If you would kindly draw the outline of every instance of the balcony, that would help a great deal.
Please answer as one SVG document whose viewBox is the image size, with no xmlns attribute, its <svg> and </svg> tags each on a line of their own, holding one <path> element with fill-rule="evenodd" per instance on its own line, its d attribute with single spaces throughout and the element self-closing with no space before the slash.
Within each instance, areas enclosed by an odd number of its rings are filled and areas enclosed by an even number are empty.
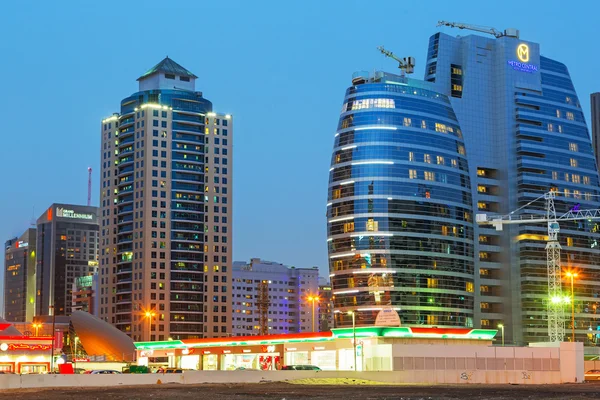
<svg viewBox="0 0 600 400">
<path fill-rule="evenodd" d="M 205 121 L 204 117 L 199 115 L 188 115 L 177 112 L 173 112 L 173 121 L 187 121 L 196 124 L 204 125 Z"/>
<path fill-rule="evenodd" d="M 204 129 L 203 129 L 199 126 L 195 125 L 182 123 L 173 121 L 173 125 L 172 129 L 175 131 L 184 131 L 195 132 L 204 134 Z"/>
</svg>

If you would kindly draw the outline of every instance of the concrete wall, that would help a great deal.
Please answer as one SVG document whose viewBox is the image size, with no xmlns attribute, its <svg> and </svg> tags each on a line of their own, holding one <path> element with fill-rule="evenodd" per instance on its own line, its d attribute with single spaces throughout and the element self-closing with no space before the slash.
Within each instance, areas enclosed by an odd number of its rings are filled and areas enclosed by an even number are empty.
<svg viewBox="0 0 600 400">
<path fill-rule="evenodd" d="M 80 387 L 134 385 L 150 385 L 157 384 L 159 380 L 163 383 L 197 384 L 206 383 L 258 383 L 266 381 L 281 381 L 310 378 L 331 379 L 341 378 L 362 379 L 390 383 L 457 384 L 495 383 L 541 384 L 562 383 L 560 371 L 480 371 L 476 370 L 454 371 L 434 371 L 428 370 L 414 371 L 366 372 L 331 371 L 247 371 L 192 371 L 181 374 L 138 374 L 102 375 L 0 375 L 0 390 L 23 388 L 62 387 Z"/>
</svg>

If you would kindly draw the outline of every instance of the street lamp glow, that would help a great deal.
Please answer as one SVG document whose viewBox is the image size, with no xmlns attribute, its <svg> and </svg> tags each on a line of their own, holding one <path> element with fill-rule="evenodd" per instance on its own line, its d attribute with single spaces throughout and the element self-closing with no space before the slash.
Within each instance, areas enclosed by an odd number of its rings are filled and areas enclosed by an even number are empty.
<svg viewBox="0 0 600 400">
<path fill-rule="evenodd" d="M 312 295 L 308 296 L 308 301 L 312 302 L 312 332 L 315 332 L 315 302 L 321 301 L 319 300 L 321 299 L 317 296 L 313 296 Z"/>
</svg>

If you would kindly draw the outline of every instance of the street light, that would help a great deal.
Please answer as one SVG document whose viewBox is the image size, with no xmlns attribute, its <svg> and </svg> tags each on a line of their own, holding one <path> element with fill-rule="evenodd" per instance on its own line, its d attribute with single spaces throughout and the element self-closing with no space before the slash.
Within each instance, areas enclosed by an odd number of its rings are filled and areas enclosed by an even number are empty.
<svg viewBox="0 0 600 400">
<path fill-rule="evenodd" d="M 320 300 L 318 296 L 310 296 L 309 295 L 308 300 L 312 302 L 312 332 L 315 332 L 315 302 L 316 302 Z"/>
<path fill-rule="evenodd" d="M 501 330 L 502 346 L 503 348 L 504 346 L 504 325 L 502 324 L 498 324 L 498 328 L 502 329 Z"/>
<path fill-rule="evenodd" d="M 357 348 L 356 341 L 355 312 L 353 311 L 348 311 L 348 314 L 352 316 L 353 337 L 353 341 L 354 359 L 354 370 L 357 371 Z"/>
<path fill-rule="evenodd" d="M 575 312 L 574 305 L 574 279 L 579 275 L 576 273 L 568 272 L 567 271 L 566 276 L 570 278 L 571 286 L 571 310 L 572 334 L 572 342 L 575 342 L 575 315 L 574 310 Z"/>
<path fill-rule="evenodd" d="M 33 323 L 32 325 L 35 330 L 35 336 L 38 337 L 39 335 L 39 328 L 43 327 L 41 323 Z"/>
<path fill-rule="evenodd" d="M 53 305 L 49 306 L 49 309 L 52 310 L 52 332 L 51 336 L 52 336 L 51 357 L 51 367 L 50 372 L 53 373 L 54 371 L 54 357 L 55 337 L 56 336 L 55 329 L 55 307 L 56 306 Z"/>
<path fill-rule="evenodd" d="M 146 310 L 145 315 L 148 319 L 148 334 L 149 332 L 148 341 L 152 340 L 151 339 L 151 330 L 152 318 L 157 314 L 153 311 L 147 311 Z"/>
</svg>

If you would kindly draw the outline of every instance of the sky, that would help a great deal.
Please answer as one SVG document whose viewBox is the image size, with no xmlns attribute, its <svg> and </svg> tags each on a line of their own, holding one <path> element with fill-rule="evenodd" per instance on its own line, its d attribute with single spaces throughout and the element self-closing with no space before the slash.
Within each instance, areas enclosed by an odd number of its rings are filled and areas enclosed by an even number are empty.
<svg viewBox="0 0 600 400">
<path fill-rule="evenodd" d="M 195 84 L 213 104 L 215 111 L 234 115 L 233 204 L 233 260 L 246 260 L 257 257 L 299 267 L 317 267 L 327 277 L 326 218 L 327 183 L 334 136 L 345 90 L 354 71 L 380 69 L 396 71 L 397 63 L 382 56 L 375 48 L 382 45 L 399 55 L 416 57 L 415 79 L 423 77 L 428 38 L 439 30 L 452 35 L 466 35 L 470 32 L 436 27 L 437 20 L 456 21 L 504 29 L 512 27 L 520 29 L 522 39 L 541 43 L 541 54 L 567 64 L 589 124 L 589 93 L 600 91 L 597 17 L 600 3 L 590 0 L 566 3 L 557 0 L 488 2 L 479 0 L 380 1 L 335 0 L 273 1 L 222 0 L 216 1 L 23 1 L 6 2 L 0 15 L 0 114 L 3 125 L 0 170 L 5 185 L 0 192 L 0 241 L 20 235 L 53 202 L 85 204 L 87 200 L 87 167 L 93 167 L 93 205 L 99 205 L 100 120 L 119 110 L 120 100 L 137 91 L 137 78 L 167 55 L 199 77 Z"/>
</svg>

